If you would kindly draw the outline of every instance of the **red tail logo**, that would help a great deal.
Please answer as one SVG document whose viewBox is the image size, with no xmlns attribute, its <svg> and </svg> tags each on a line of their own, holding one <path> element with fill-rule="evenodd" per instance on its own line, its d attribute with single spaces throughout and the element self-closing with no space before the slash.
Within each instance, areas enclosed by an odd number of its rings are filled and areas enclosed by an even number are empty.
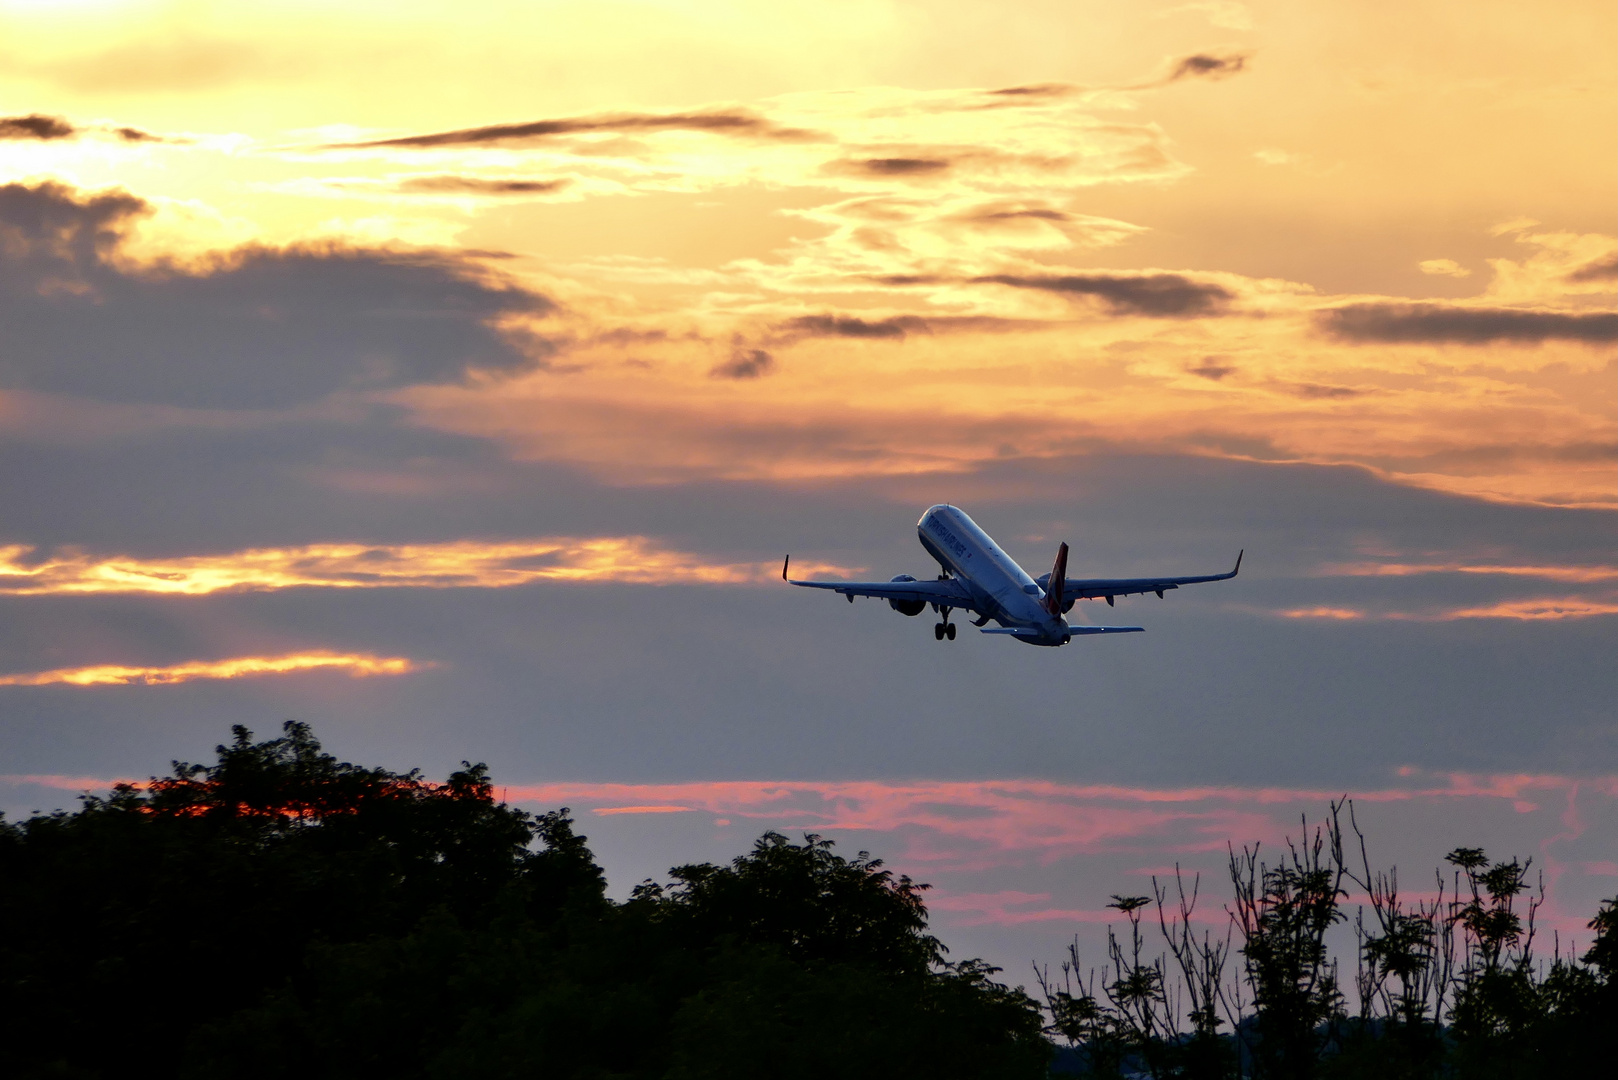
<svg viewBox="0 0 1618 1080">
<path fill-rule="evenodd" d="M 1066 569 L 1068 556 L 1068 546 L 1064 541 L 1060 546 L 1046 588 L 1045 608 L 1052 616 L 1059 616 L 1063 614 Z"/>
</svg>

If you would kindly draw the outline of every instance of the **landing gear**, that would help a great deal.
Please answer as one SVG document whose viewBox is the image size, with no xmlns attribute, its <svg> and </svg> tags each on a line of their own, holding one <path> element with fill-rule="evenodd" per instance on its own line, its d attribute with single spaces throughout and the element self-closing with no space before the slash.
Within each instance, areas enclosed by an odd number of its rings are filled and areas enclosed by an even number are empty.
<svg viewBox="0 0 1618 1080">
<path fill-rule="evenodd" d="M 942 640 L 946 638 L 952 642 L 956 637 L 956 626 L 948 621 L 951 608 L 945 607 L 940 609 L 943 620 L 935 625 L 935 640 Z"/>
<path fill-rule="evenodd" d="M 948 640 L 952 641 L 956 639 L 956 634 L 957 630 L 955 624 L 945 624 L 945 634 Z"/>
</svg>

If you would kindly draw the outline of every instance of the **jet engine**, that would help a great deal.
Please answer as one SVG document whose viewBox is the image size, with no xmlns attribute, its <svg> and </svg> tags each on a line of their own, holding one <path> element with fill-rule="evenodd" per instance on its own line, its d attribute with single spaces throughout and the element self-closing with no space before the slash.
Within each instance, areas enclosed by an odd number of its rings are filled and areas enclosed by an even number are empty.
<svg viewBox="0 0 1618 1080">
<path fill-rule="evenodd" d="M 907 600 L 889 599 L 889 605 L 896 611 L 907 616 L 917 616 L 926 608 L 926 602 L 921 600 Z M 891 578 L 891 582 L 912 582 L 916 580 L 913 576 L 902 574 Z"/>
</svg>

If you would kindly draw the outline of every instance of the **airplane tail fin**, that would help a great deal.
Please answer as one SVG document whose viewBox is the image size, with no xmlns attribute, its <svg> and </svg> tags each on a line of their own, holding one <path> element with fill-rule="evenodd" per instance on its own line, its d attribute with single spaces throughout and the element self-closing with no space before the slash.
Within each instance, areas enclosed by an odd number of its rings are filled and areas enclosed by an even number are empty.
<svg viewBox="0 0 1618 1080">
<path fill-rule="evenodd" d="M 1046 590 L 1045 608 L 1052 615 L 1063 615 L 1065 580 L 1069 546 L 1064 542 L 1059 547 L 1054 567 L 1051 572 Z"/>
</svg>

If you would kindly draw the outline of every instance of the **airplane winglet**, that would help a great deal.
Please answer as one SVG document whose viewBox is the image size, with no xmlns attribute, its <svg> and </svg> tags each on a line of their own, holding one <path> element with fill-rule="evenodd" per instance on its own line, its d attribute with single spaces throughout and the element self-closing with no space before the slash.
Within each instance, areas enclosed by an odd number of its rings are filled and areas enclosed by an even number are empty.
<svg viewBox="0 0 1618 1080">
<path fill-rule="evenodd" d="M 782 571 L 782 580 L 790 582 L 788 575 L 788 568 L 790 561 L 790 554 L 788 553 L 785 558 Z"/>
<path fill-rule="evenodd" d="M 1241 549 L 1238 554 L 1238 558 L 1231 574 L 1232 577 L 1236 576 L 1239 572 L 1242 559 L 1246 549 Z"/>
</svg>

